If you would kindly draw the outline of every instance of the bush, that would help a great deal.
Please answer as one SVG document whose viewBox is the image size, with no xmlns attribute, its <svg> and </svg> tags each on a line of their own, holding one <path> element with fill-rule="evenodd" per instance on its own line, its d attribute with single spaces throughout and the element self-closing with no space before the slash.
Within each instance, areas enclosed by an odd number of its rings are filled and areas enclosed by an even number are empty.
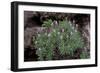
<svg viewBox="0 0 100 73">
<path fill-rule="evenodd" d="M 73 25 L 66 20 L 60 21 L 57 23 L 56 21 L 56 25 L 52 20 L 47 20 L 46 22 L 45 20 L 42 26 L 45 27 L 45 32 L 40 33 L 37 35 L 35 41 L 34 39 L 35 44 L 35 48 L 37 49 L 36 53 L 39 57 L 38 60 L 52 60 L 54 55 L 54 49 L 57 47 L 60 52 L 61 55 L 63 55 L 67 54 L 72 56 L 74 55 L 74 51 L 78 49 L 76 48 L 80 48 L 80 49 L 84 47 L 84 43 L 82 37 L 81 39 L 81 35 L 79 31 L 76 30 L 78 29 L 75 29 Z"/>
</svg>

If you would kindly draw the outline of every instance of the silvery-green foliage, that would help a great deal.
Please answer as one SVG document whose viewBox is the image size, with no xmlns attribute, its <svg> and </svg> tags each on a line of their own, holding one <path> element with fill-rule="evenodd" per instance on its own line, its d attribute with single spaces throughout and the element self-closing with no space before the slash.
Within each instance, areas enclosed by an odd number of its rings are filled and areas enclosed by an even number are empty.
<svg viewBox="0 0 100 73">
<path fill-rule="evenodd" d="M 62 55 L 67 54 L 73 55 L 74 51 L 78 48 L 80 48 L 80 49 L 84 47 L 84 43 L 82 37 L 81 39 L 81 35 L 80 32 L 77 31 L 76 33 L 76 29 L 71 28 L 74 27 L 69 23 L 67 22 L 69 21 L 61 21 L 59 25 L 61 29 L 62 27 L 64 30 L 63 34 L 62 32 L 61 35 L 62 36 L 64 37 L 61 39 L 60 40 L 59 49 Z"/>
<path fill-rule="evenodd" d="M 47 29 L 48 28 L 50 28 L 51 32 L 50 30 L 48 34 L 48 32 L 41 33 L 36 36 L 35 43 L 36 53 L 39 57 L 38 59 L 41 60 L 52 60 L 53 58 L 54 53 L 54 49 L 57 47 L 60 52 L 61 55 L 69 54 L 69 55 L 73 56 L 75 50 L 77 50 L 77 48 L 81 48 L 80 49 L 84 47 L 84 43 L 80 33 L 81 32 L 77 31 L 78 30 L 73 27 L 75 26 L 71 26 L 73 25 L 66 20 L 60 21 L 59 20 L 59 25 L 56 26 L 58 27 L 53 27 L 52 25 L 53 21 L 51 20 L 47 20 L 46 22 L 45 20 L 42 26 L 44 27 L 48 27 L 46 28 L 45 29 L 45 30 L 49 30 Z"/>
<path fill-rule="evenodd" d="M 41 25 L 44 27 L 51 27 L 52 25 L 52 20 L 50 19 L 51 20 L 43 21 L 45 22 Z"/>
<path fill-rule="evenodd" d="M 89 58 L 89 55 L 87 51 L 83 51 L 80 55 L 80 59 L 84 59 Z"/>
</svg>

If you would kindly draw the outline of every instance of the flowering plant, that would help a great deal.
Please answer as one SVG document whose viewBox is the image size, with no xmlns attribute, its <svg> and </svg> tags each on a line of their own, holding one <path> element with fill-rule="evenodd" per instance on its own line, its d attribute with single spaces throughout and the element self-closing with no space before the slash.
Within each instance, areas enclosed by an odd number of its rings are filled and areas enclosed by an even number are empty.
<svg viewBox="0 0 100 73">
<path fill-rule="evenodd" d="M 45 32 L 41 33 L 36 36 L 35 43 L 35 48 L 37 48 L 36 54 L 40 57 L 37 58 L 40 60 L 52 60 L 54 55 L 56 54 L 54 52 L 55 48 L 59 48 L 58 49 L 60 53 L 58 54 L 63 55 L 67 54 L 73 56 L 75 51 L 79 48 L 82 49 L 84 47 L 84 43 L 82 38 L 80 32 L 76 31 L 78 30 L 73 27 L 75 26 L 71 26 L 73 25 L 66 20 L 60 21 L 59 20 L 59 25 L 58 23 L 55 28 L 55 25 L 52 20 L 47 20 L 49 21 L 45 21 L 42 26 L 45 27 L 46 27 L 45 30 Z"/>
</svg>

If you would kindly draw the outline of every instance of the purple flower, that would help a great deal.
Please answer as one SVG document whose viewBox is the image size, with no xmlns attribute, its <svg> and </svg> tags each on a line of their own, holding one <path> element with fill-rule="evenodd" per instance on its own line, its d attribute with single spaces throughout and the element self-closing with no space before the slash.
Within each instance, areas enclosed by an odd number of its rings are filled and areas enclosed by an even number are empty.
<svg viewBox="0 0 100 73">
<path fill-rule="evenodd" d="M 64 32 L 64 29 L 61 29 L 61 32 Z"/>
<path fill-rule="evenodd" d="M 48 28 L 47 31 L 49 33 L 52 31 L 51 28 Z"/>
</svg>

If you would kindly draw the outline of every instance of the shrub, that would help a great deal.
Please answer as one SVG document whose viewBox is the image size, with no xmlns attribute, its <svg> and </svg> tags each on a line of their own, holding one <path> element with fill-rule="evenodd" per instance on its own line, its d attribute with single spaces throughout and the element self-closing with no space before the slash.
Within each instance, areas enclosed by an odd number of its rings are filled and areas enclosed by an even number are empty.
<svg viewBox="0 0 100 73">
<path fill-rule="evenodd" d="M 40 33 L 36 36 L 35 43 L 35 48 L 37 48 L 36 54 L 39 56 L 38 60 L 52 60 L 53 58 L 54 53 L 54 49 L 57 47 L 60 52 L 61 55 L 63 55 L 67 54 L 72 56 L 74 55 L 74 51 L 78 49 L 76 48 L 80 48 L 80 49 L 84 47 L 84 43 L 82 37 L 81 39 L 81 35 L 79 31 L 76 30 L 78 29 L 75 29 L 73 25 L 66 20 L 60 21 L 59 20 L 59 24 L 55 27 L 52 25 L 55 25 L 52 20 L 47 20 L 46 22 L 45 20 L 42 26 L 47 28 L 45 28 L 46 31 L 42 33 Z M 48 31 L 49 29 L 49 33 Z"/>
<path fill-rule="evenodd" d="M 87 51 L 83 51 L 80 55 L 80 59 L 84 59 L 89 58 L 88 52 Z"/>
</svg>

